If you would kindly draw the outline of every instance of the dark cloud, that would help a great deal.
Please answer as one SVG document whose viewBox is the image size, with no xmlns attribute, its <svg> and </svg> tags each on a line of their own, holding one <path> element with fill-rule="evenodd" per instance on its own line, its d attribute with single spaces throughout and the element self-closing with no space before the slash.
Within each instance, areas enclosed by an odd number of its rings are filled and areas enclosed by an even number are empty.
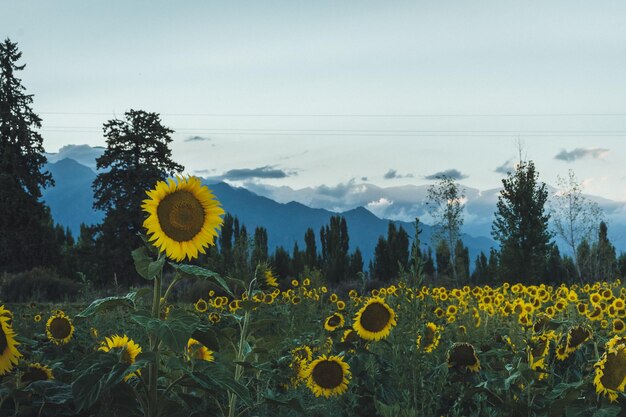
<svg viewBox="0 0 626 417">
<path fill-rule="evenodd" d="M 272 166 L 266 166 L 252 169 L 236 169 L 230 170 L 223 174 L 222 177 L 224 179 L 236 181 L 250 179 L 254 178 L 275 179 L 285 178 L 297 174 L 294 172 L 288 172 L 281 169 L 276 169 Z"/>
<path fill-rule="evenodd" d="M 362 177 L 361 178 L 362 181 L 367 181 L 368 179 L 368 177 L 364 176 Z"/>
<path fill-rule="evenodd" d="M 423 177 L 426 179 L 431 180 L 435 180 L 440 178 L 445 177 L 457 180 L 468 178 L 468 176 L 461 173 L 459 170 L 455 169 L 450 169 L 442 171 Z"/>
<path fill-rule="evenodd" d="M 513 159 L 510 159 L 506 161 L 501 165 L 495 168 L 494 172 L 507 175 L 509 172 L 513 172 L 515 171 L 515 167 L 513 164 Z"/>
<path fill-rule="evenodd" d="M 196 136 L 191 136 L 185 139 L 184 141 L 187 142 L 194 142 L 207 141 L 211 141 L 212 139 L 213 138 L 194 135 Z"/>
<path fill-rule="evenodd" d="M 603 159 L 607 154 L 611 150 L 603 148 L 594 148 L 588 149 L 580 148 L 576 148 L 571 151 L 567 151 L 564 149 L 555 156 L 554 159 L 570 162 L 587 157 L 590 157 L 594 159 Z"/>
<path fill-rule="evenodd" d="M 404 175 L 399 174 L 396 169 L 389 169 L 389 171 L 388 172 L 384 174 L 383 178 L 385 179 L 389 179 L 408 178 L 414 178 L 413 174 L 409 173 Z"/>
</svg>

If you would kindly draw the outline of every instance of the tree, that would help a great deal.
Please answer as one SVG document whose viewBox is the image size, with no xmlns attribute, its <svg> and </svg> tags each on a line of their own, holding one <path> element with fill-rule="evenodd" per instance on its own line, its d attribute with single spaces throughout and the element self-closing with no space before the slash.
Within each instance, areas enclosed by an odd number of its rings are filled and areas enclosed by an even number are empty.
<svg viewBox="0 0 626 417">
<path fill-rule="evenodd" d="M 460 236 L 460 230 L 463 224 L 463 214 L 465 195 L 465 190 L 460 188 L 454 179 L 444 175 L 437 177 L 438 181 L 437 183 L 429 187 L 427 197 L 427 205 L 429 213 L 433 218 L 436 228 L 433 237 L 438 244 L 441 241 L 445 241 L 448 248 L 449 260 L 447 263 L 450 267 L 450 271 L 453 281 L 457 282 L 456 258 L 455 245 Z"/>
<path fill-rule="evenodd" d="M 358 279 L 359 273 L 363 273 L 363 261 L 362 254 L 359 248 L 357 247 L 352 255 L 350 256 L 348 272 L 348 279 Z"/>
<path fill-rule="evenodd" d="M 263 227 L 256 227 L 253 240 L 253 248 L 251 258 L 251 264 L 253 269 L 256 268 L 257 264 L 265 262 L 268 260 L 268 239 L 267 230 Z"/>
<path fill-rule="evenodd" d="M 597 265 L 596 278 L 604 280 L 608 280 L 613 279 L 617 271 L 617 260 L 615 247 L 611 243 L 608 238 L 608 229 L 606 224 L 603 220 L 599 225 L 598 235 L 596 261 Z"/>
<path fill-rule="evenodd" d="M 346 277 L 348 270 L 349 257 L 348 259 L 349 239 L 347 225 L 345 218 L 338 216 L 331 216 L 329 225 L 323 226 L 320 231 L 320 238 L 322 249 L 322 260 L 324 276 L 332 283 L 337 283 Z"/>
<path fill-rule="evenodd" d="M 441 279 L 445 277 L 451 277 L 453 268 L 451 263 L 450 250 L 446 240 L 440 240 L 436 248 L 435 252 L 437 273 L 438 278 Z"/>
<path fill-rule="evenodd" d="M 581 278 L 581 266 L 577 256 L 577 248 L 584 239 L 590 240 L 597 224 L 597 219 L 602 219 L 602 211 L 597 203 L 591 201 L 582 195 L 582 188 L 571 168 L 567 179 L 558 176 L 558 191 L 553 197 L 550 206 L 550 214 L 557 234 L 568 246 L 571 250 L 578 277 Z"/>
<path fill-rule="evenodd" d="M 549 195 L 545 183 L 538 184 L 538 174 L 532 161 L 520 161 L 514 173 L 510 173 L 502 182 L 504 187 L 498 198 L 497 209 L 492 227 L 492 235 L 494 239 L 500 242 L 501 249 L 500 260 L 500 271 L 504 276 L 528 280 L 539 276 L 544 270 L 550 249 L 549 242 L 552 236 L 548 229 L 549 214 L 545 212 L 545 204 Z"/>
<path fill-rule="evenodd" d="M 316 245 L 316 241 L 315 234 L 312 228 L 308 228 L 306 232 L 304 237 L 305 245 L 305 252 L 304 259 L 305 265 L 312 269 L 319 268 L 318 255 Z"/>
<path fill-rule="evenodd" d="M 103 129 L 107 144 L 107 148 L 102 156 L 97 159 L 97 167 L 100 171 L 93 183 L 94 195 L 94 208 L 105 211 L 105 217 L 99 231 L 98 244 L 103 262 L 101 266 L 102 279 L 106 281 L 116 276 L 119 282 L 129 284 L 136 280 L 130 252 L 142 243 L 137 235 L 142 229 L 142 224 L 145 216 L 141 208 L 142 201 L 146 198 L 145 191 L 153 188 L 157 182 L 175 173 L 183 171 L 184 167 L 172 161 L 170 146 L 172 130 L 163 126 L 158 114 L 137 110 L 126 111 L 124 120 L 114 119 L 105 123 Z"/>
<path fill-rule="evenodd" d="M 457 281 L 460 283 L 467 283 L 470 277 L 470 264 L 469 251 L 467 247 L 463 245 L 462 239 L 458 239 L 456 243 L 455 250 L 456 255 L 455 260 L 455 268 L 457 276 Z"/>
<path fill-rule="evenodd" d="M 398 230 L 393 222 L 389 222 L 388 226 L 387 239 L 380 235 L 375 251 L 372 272 L 373 277 L 383 281 L 387 281 L 398 278 L 401 270 L 407 270 L 409 253 L 409 238 L 407 233 L 401 225 Z"/>
<path fill-rule="evenodd" d="M 16 73 L 26 67 L 16 63 L 22 56 L 16 44 L 7 39 L 0 46 L 0 205 L 2 212 L 0 219 L 0 272 L 7 271 L 15 272 L 30 269 L 35 266 L 50 265 L 58 261 L 60 254 L 49 210 L 40 200 L 41 189 L 55 184 L 49 171 L 41 172 L 46 160 L 43 154 L 43 138 L 37 131 L 41 126 L 41 119 L 32 109 L 33 95 L 25 94 L 25 88 Z"/>
</svg>

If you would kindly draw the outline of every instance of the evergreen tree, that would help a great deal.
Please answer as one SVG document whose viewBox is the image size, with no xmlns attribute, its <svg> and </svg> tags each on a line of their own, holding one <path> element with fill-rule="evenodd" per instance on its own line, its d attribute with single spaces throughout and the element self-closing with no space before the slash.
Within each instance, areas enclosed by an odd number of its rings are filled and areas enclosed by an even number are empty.
<svg viewBox="0 0 626 417">
<path fill-rule="evenodd" d="M 595 276 L 595 267 L 596 263 L 592 255 L 592 249 L 587 239 L 583 239 L 576 249 L 577 266 L 578 265 L 581 278 L 584 281 L 590 282 Z"/>
<path fill-rule="evenodd" d="M 293 276 L 291 269 L 291 259 L 288 251 L 281 246 L 276 248 L 271 260 L 272 268 L 275 274 L 279 278 L 286 279 Z"/>
<path fill-rule="evenodd" d="M 497 250 L 491 247 L 489 255 L 487 273 L 487 278 L 489 281 L 496 282 L 499 276 L 500 260 L 500 256 Z"/>
<path fill-rule="evenodd" d="M 373 278 L 383 281 L 389 281 L 392 276 L 390 251 L 388 241 L 382 236 L 380 236 L 374 251 L 374 257 L 370 271 Z"/>
<path fill-rule="evenodd" d="M 550 248 L 549 243 L 551 236 L 548 230 L 548 223 L 550 216 L 545 211 L 545 205 L 548 195 L 545 183 L 538 184 L 538 174 L 532 161 L 520 161 L 515 172 L 509 174 L 502 182 L 504 187 L 498 198 L 497 209 L 492 227 L 492 234 L 495 239 L 500 242 L 501 249 L 500 264 L 500 272 L 506 277 L 518 277 L 523 280 L 537 279 L 544 271 Z"/>
<path fill-rule="evenodd" d="M 626 252 L 621 252 L 621 253 L 618 259 L 618 272 L 619 276 L 623 281 L 626 277 Z"/>
<path fill-rule="evenodd" d="M 359 248 L 357 247 L 352 255 L 350 256 L 348 272 L 348 279 L 358 279 L 359 273 L 363 273 L 363 261 L 362 254 Z"/>
<path fill-rule="evenodd" d="M 336 284 L 345 278 L 348 271 L 349 257 L 348 259 L 349 239 L 346 220 L 340 216 L 331 216 L 329 225 L 323 226 L 320 231 L 320 238 L 322 249 L 322 253 L 323 273 L 330 283 Z"/>
<path fill-rule="evenodd" d="M 436 271 L 435 270 L 435 263 L 432 254 L 432 250 L 430 246 L 429 246 L 427 250 L 427 253 L 422 257 L 425 259 L 423 269 L 424 273 L 428 278 L 432 279 L 434 276 Z"/>
<path fill-rule="evenodd" d="M 477 255 L 475 262 L 475 267 L 474 271 L 471 276 L 472 281 L 475 283 L 482 283 L 487 280 L 489 271 L 488 262 L 487 256 L 481 251 L 480 255 Z"/>
<path fill-rule="evenodd" d="M 436 258 L 437 276 L 439 279 L 448 278 L 452 277 L 452 269 L 450 253 L 450 248 L 449 248 L 446 240 L 440 240 L 436 248 Z"/>
<path fill-rule="evenodd" d="M 18 64 L 22 54 L 16 44 L 7 39 L 0 46 L 0 207 L 2 211 L 0 218 L 0 272 L 14 272 L 31 269 L 35 266 L 52 265 L 57 266 L 61 255 L 49 210 L 40 200 L 42 188 L 54 185 L 51 173 L 41 171 L 47 160 L 43 154 L 43 139 L 36 129 L 41 129 L 41 118 L 32 110 L 33 96 L 25 93 L 25 89 L 17 73 L 26 67 Z"/>
<path fill-rule="evenodd" d="M 158 181 L 163 180 L 177 172 L 181 172 L 184 168 L 172 160 L 170 147 L 172 130 L 162 125 L 158 114 L 141 111 L 131 110 L 126 112 L 124 120 L 116 119 L 110 120 L 104 124 L 104 134 L 107 144 L 107 148 L 102 156 L 97 159 L 97 167 L 100 171 L 93 184 L 94 194 L 94 208 L 105 211 L 105 217 L 100 229 L 98 241 L 102 262 L 100 268 L 103 281 L 107 282 L 115 276 L 120 283 L 131 284 L 137 279 L 130 253 L 134 249 L 142 244 L 137 234 L 143 231 L 142 226 L 145 216 L 141 208 L 142 201 L 146 198 L 145 191 L 152 189 Z"/>
<path fill-rule="evenodd" d="M 459 239 L 456 243 L 455 250 L 456 255 L 455 260 L 456 263 L 455 268 L 457 276 L 457 284 L 464 284 L 468 282 L 470 277 L 470 266 L 469 251 L 467 247 L 463 245 L 463 241 Z"/>
<path fill-rule="evenodd" d="M 297 277 L 304 271 L 305 265 L 304 260 L 305 256 L 304 252 L 299 250 L 298 242 L 294 242 L 294 245 L 292 255 L 292 270 L 293 276 Z"/>
<path fill-rule="evenodd" d="M 563 264 L 557 244 L 550 245 L 550 250 L 546 267 L 546 271 L 544 275 L 544 282 L 556 284 L 562 283 L 566 281 L 568 277 L 567 272 Z"/>
</svg>

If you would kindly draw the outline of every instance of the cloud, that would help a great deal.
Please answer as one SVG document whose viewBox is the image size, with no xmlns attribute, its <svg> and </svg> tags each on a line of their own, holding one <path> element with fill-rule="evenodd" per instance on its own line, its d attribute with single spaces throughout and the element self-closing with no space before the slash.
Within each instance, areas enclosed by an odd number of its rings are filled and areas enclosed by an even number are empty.
<svg viewBox="0 0 626 417">
<path fill-rule="evenodd" d="M 513 163 L 513 159 L 509 159 L 506 161 L 501 165 L 495 168 L 494 172 L 507 175 L 510 172 L 514 172 L 515 170 L 515 166 Z"/>
<path fill-rule="evenodd" d="M 194 135 L 189 137 L 184 140 L 186 142 L 192 142 L 211 141 L 212 139 L 213 138 L 203 136 Z"/>
<path fill-rule="evenodd" d="M 382 197 L 377 200 L 371 201 L 365 207 L 371 212 L 377 216 L 382 218 L 388 208 L 393 205 L 393 201 L 383 197 Z"/>
<path fill-rule="evenodd" d="M 445 177 L 457 180 L 468 178 L 468 176 L 464 174 L 462 174 L 459 170 L 455 169 L 449 169 L 447 170 L 441 171 L 424 177 L 425 179 L 430 180 L 435 180 L 440 178 Z"/>
<path fill-rule="evenodd" d="M 45 153 L 48 162 L 52 163 L 57 162 L 63 159 L 68 158 L 74 159 L 76 161 L 95 170 L 96 168 L 96 159 L 103 155 L 106 149 L 106 148 L 99 146 L 92 147 L 86 144 L 82 145 L 66 145 L 60 148 L 57 153 Z"/>
<path fill-rule="evenodd" d="M 245 169 L 233 169 L 228 171 L 222 175 L 222 179 L 237 181 L 255 178 L 272 179 L 278 179 L 285 178 L 289 176 L 296 175 L 294 171 L 288 172 L 281 169 L 276 169 L 272 166 L 264 166 L 251 169 L 243 168 Z"/>
<path fill-rule="evenodd" d="M 324 196 L 339 198 L 344 197 L 348 194 L 352 193 L 355 186 L 355 182 L 354 178 L 345 183 L 340 183 L 336 186 L 331 186 L 321 185 L 316 188 L 317 193 Z"/>
<path fill-rule="evenodd" d="M 580 148 L 576 148 L 571 151 L 567 151 L 564 149 L 555 156 L 554 159 L 560 160 L 568 162 L 572 162 L 576 160 L 588 157 L 595 159 L 602 159 L 607 156 L 610 150 L 605 148 L 592 148 L 588 149 Z"/>
<path fill-rule="evenodd" d="M 390 179 L 409 178 L 413 178 L 413 174 L 409 173 L 405 175 L 398 174 L 397 170 L 393 169 L 389 169 L 389 171 L 388 172 L 384 174 L 383 178 L 386 179 Z"/>
</svg>

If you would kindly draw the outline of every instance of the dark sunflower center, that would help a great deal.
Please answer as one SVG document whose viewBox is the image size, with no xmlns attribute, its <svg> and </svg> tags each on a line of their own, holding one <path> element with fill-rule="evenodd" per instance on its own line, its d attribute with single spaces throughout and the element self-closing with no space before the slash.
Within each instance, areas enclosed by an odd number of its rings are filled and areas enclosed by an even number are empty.
<svg viewBox="0 0 626 417">
<path fill-rule="evenodd" d="M 541 339 L 537 344 L 531 351 L 532 355 L 535 360 L 540 358 L 546 355 L 547 347 L 548 347 L 547 342 L 548 341 Z"/>
<path fill-rule="evenodd" d="M 325 360 L 316 364 L 313 370 L 312 375 L 314 382 L 322 388 L 331 389 L 338 387 L 342 383 L 344 375 L 342 366 L 334 361 Z"/>
<path fill-rule="evenodd" d="M 125 363 L 129 363 L 127 364 L 133 363 L 133 360 L 129 351 L 128 347 L 123 347 L 120 354 L 120 360 Z"/>
<path fill-rule="evenodd" d="M 424 334 L 424 345 L 427 346 L 431 345 L 434 341 L 435 333 L 431 328 L 427 327 Z"/>
<path fill-rule="evenodd" d="M 457 345 L 453 350 L 450 355 L 449 361 L 459 366 L 472 366 L 476 364 L 477 360 L 473 346 L 467 345 Z"/>
<path fill-rule="evenodd" d="M 349 343 L 353 343 L 359 340 L 358 335 L 357 333 L 351 330 L 350 330 L 346 336 L 345 337 L 345 342 Z"/>
<path fill-rule="evenodd" d="M 22 381 L 26 383 L 34 382 L 35 381 L 48 380 L 48 376 L 46 372 L 38 367 L 30 366 L 28 370 L 24 373 L 22 377 Z"/>
<path fill-rule="evenodd" d="M 203 207 L 193 194 L 187 191 L 180 190 L 166 196 L 159 204 L 157 208 L 157 215 L 161 228 L 166 235 L 177 242 L 182 242 L 192 240 L 200 231 L 204 225 L 205 215 Z"/>
<path fill-rule="evenodd" d="M 600 379 L 602 385 L 609 389 L 616 390 L 621 384 L 626 376 L 626 354 L 622 351 L 615 353 L 610 353 L 607 355 L 607 359 L 604 365 L 603 375 Z"/>
<path fill-rule="evenodd" d="M 571 330 L 570 333 L 569 347 L 576 347 L 581 344 L 590 336 L 589 331 L 583 328 L 579 327 L 578 327 Z"/>
<path fill-rule="evenodd" d="M 360 325 L 366 330 L 374 333 L 382 331 L 389 323 L 391 315 L 388 309 L 383 305 L 379 303 L 374 303 L 367 306 L 361 315 Z"/>
<path fill-rule="evenodd" d="M 327 322 L 329 326 L 334 327 L 338 326 L 340 324 L 341 320 L 339 316 L 335 315 L 334 315 L 330 317 Z"/>
<path fill-rule="evenodd" d="M 4 331 L 4 327 L 2 323 L 0 323 L 0 356 L 8 347 L 8 343 L 7 338 Z"/>
<path fill-rule="evenodd" d="M 50 332 L 55 339 L 64 339 L 70 335 L 71 331 L 71 326 L 68 320 L 64 318 L 54 318 L 50 324 Z"/>
<path fill-rule="evenodd" d="M 614 324 L 614 326 L 615 330 L 619 331 L 623 330 L 624 326 L 624 323 L 620 321 L 616 321 Z"/>
</svg>

